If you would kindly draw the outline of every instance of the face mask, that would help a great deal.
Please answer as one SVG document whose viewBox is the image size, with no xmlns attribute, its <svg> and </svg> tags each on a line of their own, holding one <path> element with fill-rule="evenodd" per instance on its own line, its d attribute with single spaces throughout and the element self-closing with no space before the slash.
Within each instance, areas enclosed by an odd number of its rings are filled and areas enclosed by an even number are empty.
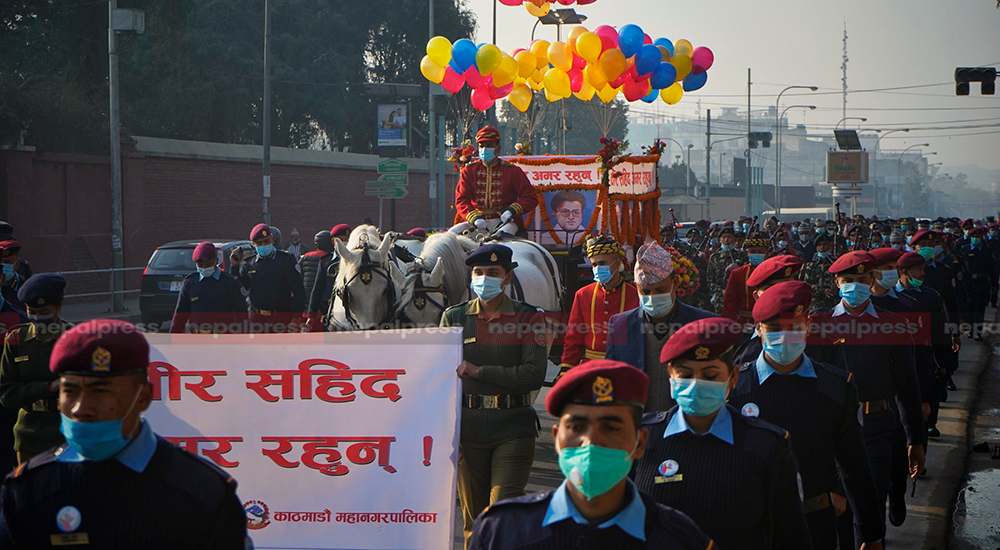
<svg viewBox="0 0 1000 550">
<path fill-rule="evenodd" d="M 828 257 L 830 253 L 826 252 L 816 252 L 816 256 L 824 259 Z"/>
<path fill-rule="evenodd" d="M 901 243 L 896 243 L 898 244 L 891 244 L 892 248 L 894 248 L 898 250 L 905 250 L 905 245 Z"/>
<path fill-rule="evenodd" d="M 749 225 L 751 224 L 743 224 L 742 226 L 744 233 L 748 232 L 751 226 Z"/>
<path fill-rule="evenodd" d="M 901 231 L 905 231 L 904 232 L 910 228 L 910 226 L 906 225 L 901 225 L 900 227 Z"/>
<path fill-rule="evenodd" d="M 95 422 L 79 422 L 61 414 L 61 421 L 60 430 L 69 445 L 85 459 L 93 461 L 101 461 L 112 457 L 121 451 L 129 442 L 131 438 L 122 435 L 123 420 L 128 416 L 135 405 L 141 392 L 141 388 L 136 394 L 128 410 L 121 419 Z"/>
<path fill-rule="evenodd" d="M 493 277 L 479 275 L 472 277 L 472 289 L 479 298 L 485 301 L 489 301 L 498 296 L 502 293 L 502 279 Z"/>
<path fill-rule="evenodd" d="M 721 246 L 721 250 L 728 251 L 732 250 L 732 246 L 727 244 L 722 244 Z"/>
<path fill-rule="evenodd" d="M 1000 238 L 1000 233 L 994 231 L 989 233 L 989 238 L 992 239 L 997 239 L 999 236 Z"/>
<path fill-rule="evenodd" d="M 491 163 L 496 157 L 494 148 L 485 148 L 481 147 L 479 150 L 479 156 L 481 160 L 485 163 Z"/>
<path fill-rule="evenodd" d="M 852 307 L 858 307 L 870 298 L 871 291 L 869 287 L 860 283 L 854 282 L 842 284 L 839 291 L 841 297 L 846 303 Z"/>
<path fill-rule="evenodd" d="M 926 260 L 931 260 L 935 254 L 934 249 L 927 247 L 922 247 L 917 250 L 917 253 L 921 256 Z"/>
<path fill-rule="evenodd" d="M 879 282 L 880 286 L 886 289 L 890 289 L 894 287 L 897 283 L 899 279 L 898 271 L 894 269 L 890 269 L 881 271 L 881 278 Z"/>
<path fill-rule="evenodd" d="M 783 240 L 778 242 L 778 247 L 780 248 L 784 248 L 788 245 L 787 241 L 786 241 Z"/>
<path fill-rule="evenodd" d="M 55 314 L 40 315 L 28 313 L 27 316 L 29 321 L 36 322 L 44 322 L 51 321 L 55 319 Z"/>
<path fill-rule="evenodd" d="M 12 279 L 15 273 L 13 264 L 4 263 L 2 266 L 2 271 L 5 278 L 8 281 Z"/>
<path fill-rule="evenodd" d="M 824 234 L 826 233 L 826 229 L 823 227 L 821 227 L 816 229 L 816 233 L 819 234 Z"/>
<path fill-rule="evenodd" d="M 934 256 L 937 257 L 941 256 L 943 253 L 943 247 L 939 245 L 934 247 Z"/>
<path fill-rule="evenodd" d="M 630 453 L 621 449 L 612 449 L 589 444 L 584 446 L 560 449 L 558 460 L 560 468 L 566 479 L 590 500 L 606 493 L 614 487 L 626 477 L 631 469 L 633 460 Z"/>
<path fill-rule="evenodd" d="M 845 245 L 849 247 L 852 246 L 852 242 L 850 239 L 846 239 L 845 241 Z"/>
<path fill-rule="evenodd" d="M 978 247 L 981 244 L 982 240 L 980 237 L 974 237 L 972 238 L 971 239 L 971 244 Z"/>
<path fill-rule="evenodd" d="M 274 251 L 274 245 L 265 245 L 263 246 L 255 246 L 256 251 L 259 256 L 264 257 L 270 256 Z"/>
<path fill-rule="evenodd" d="M 611 266 L 603 265 L 599 266 L 593 266 L 593 271 L 594 279 L 602 284 L 606 284 L 611 281 L 614 275 L 611 270 Z"/>
<path fill-rule="evenodd" d="M 695 416 L 703 416 L 711 414 L 719 410 L 724 404 L 726 393 L 727 383 L 695 379 L 670 378 L 671 396 L 684 413 Z"/>
<path fill-rule="evenodd" d="M 812 236 L 808 234 L 800 233 L 799 236 L 801 242 L 806 243 L 807 243 L 812 240 Z"/>
<path fill-rule="evenodd" d="M 919 279 L 910 278 L 909 281 L 910 285 L 915 289 L 919 289 L 922 285 L 923 281 Z"/>
<path fill-rule="evenodd" d="M 798 331 L 781 331 L 777 332 L 760 332 L 763 349 L 773 360 L 782 365 L 787 365 L 791 364 L 803 354 L 806 347 L 806 333 Z"/>
<path fill-rule="evenodd" d="M 763 262 L 765 259 L 765 254 L 749 254 L 748 257 L 751 265 L 756 266 Z"/>
<path fill-rule="evenodd" d="M 205 268 L 195 266 L 198 273 L 199 273 L 200 279 L 204 279 L 213 276 L 216 269 L 216 266 Z"/>
<path fill-rule="evenodd" d="M 905 238 L 906 244 L 912 244 L 912 235 L 907 235 Z"/>
<path fill-rule="evenodd" d="M 670 293 L 663 293 L 665 294 L 639 295 L 640 306 L 648 316 L 655 319 L 664 317 L 673 307 L 673 301 Z"/>
</svg>

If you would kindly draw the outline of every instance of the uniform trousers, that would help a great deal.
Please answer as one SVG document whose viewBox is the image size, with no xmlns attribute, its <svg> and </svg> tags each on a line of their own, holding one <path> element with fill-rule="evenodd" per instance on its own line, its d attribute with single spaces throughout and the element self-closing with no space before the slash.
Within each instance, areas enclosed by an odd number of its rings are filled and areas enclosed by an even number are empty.
<svg viewBox="0 0 1000 550">
<path fill-rule="evenodd" d="M 816 550 L 835 550 L 837 547 L 838 536 L 837 523 L 837 517 L 833 506 L 831 505 L 824 509 L 809 513 L 805 515 L 806 522 L 811 536 L 813 549 Z"/>
<path fill-rule="evenodd" d="M 892 453 L 894 430 L 884 431 L 864 434 L 865 446 L 869 456 L 869 462 L 875 484 L 876 493 L 883 519 L 886 515 L 886 501 L 888 494 L 893 464 Z M 846 512 L 837 518 L 840 550 L 858 549 L 863 541 L 859 532 L 853 525 L 853 511 L 848 501 Z"/>
<path fill-rule="evenodd" d="M 466 548 L 472 533 L 474 520 L 488 506 L 505 499 L 524 495 L 535 453 L 535 436 L 486 443 L 478 442 L 461 442 L 463 458 L 459 463 L 458 478 L 458 490 L 462 508 L 464 523 L 464 533 Z"/>
</svg>

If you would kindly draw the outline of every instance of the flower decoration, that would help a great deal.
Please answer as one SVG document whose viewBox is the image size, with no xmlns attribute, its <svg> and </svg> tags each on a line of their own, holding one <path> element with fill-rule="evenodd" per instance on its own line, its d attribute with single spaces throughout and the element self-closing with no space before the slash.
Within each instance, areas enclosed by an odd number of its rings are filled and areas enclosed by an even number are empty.
<svg viewBox="0 0 1000 550">
<path fill-rule="evenodd" d="M 622 163 L 627 156 L 625 152 L 628 146 L 628 141 L 620 142 L 613 138 L 601 137 L 600 142 L 603 148 L 597 153 L 601 164 L 598 170 L 603 176 L 607 174 L 617 165 Z"/>
<path fill-rule="evenodd" d="M 454 171 L 459 172 L 468 164 L 478 159 L 478 152 L 477 148 L 473 146 L 471 140 L 467 139 L 461 143 L 460 147 L 453 148 L 452 156 L 447 159 L 449 161 L 454 163 Z"/>
<path fill-rule="evenodd" d="M 672 247 L 667 247 L 666 250 L 670 252 L 674 265 L 674 269 L 673 274 L 677 276 L 679 285 L 677 292 L 678 297 L 690 296 L 698 290 L 700 286 L 700 275 L 698 270 L 690 259 L 685 257 Z"/>
<path fill-rule="evenodd" d="M 657 156 L 661 156 L 665 149 L 665 142 L 661 140 L 656 140 L 652 145 L 648 146 L 643 146 L 642 149 L 644 155 Z"/>
<path fill-rule="evenodd" d="M 532 149 L 531 140 L 526 138 L 521 141 L 515 144 L 515 152 L 518 156 L 531 155 L 532 153 Z"/>
</svg>

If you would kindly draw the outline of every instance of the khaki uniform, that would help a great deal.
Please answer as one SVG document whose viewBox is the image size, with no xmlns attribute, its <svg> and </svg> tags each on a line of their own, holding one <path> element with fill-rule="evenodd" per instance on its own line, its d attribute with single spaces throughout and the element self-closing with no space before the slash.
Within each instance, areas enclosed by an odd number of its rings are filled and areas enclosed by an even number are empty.
<svg viewBox="0 0 1000 550">
<path fill-rule="evenodd" d="M 745 250 L 739 249 L 722 250 L 720 249 L 711 256 L 708 262 L 707 274 L 702 280 L 702 285 L 707 287 L 710 294 L 711 311 L 717 313 L 721 312 L 724 293 L 730 271 L 729 266 L 737 267 L 748 263 L 748 256 Z"/>
<path fill-rule="evenodd" d="M 810 284 L 813 291 L 813 299 L 810 311 L 828 310 L 836 306 L 840 298 L 834 283 L 835 275 L 828 272 L 829 267 L 833 264 L 834 258 L 829 255 L 825 258 L 816 255 L 813 260 L 805 264 L 800 272 L 799 279 Z M 832 295 L 827 294 L 828 289 Z"/>
</svg>

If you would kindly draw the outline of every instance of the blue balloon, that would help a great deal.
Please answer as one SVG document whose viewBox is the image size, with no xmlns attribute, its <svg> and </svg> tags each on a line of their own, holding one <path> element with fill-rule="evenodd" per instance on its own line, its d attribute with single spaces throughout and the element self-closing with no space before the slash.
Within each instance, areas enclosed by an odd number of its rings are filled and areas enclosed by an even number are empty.
<svg viewBox="0 0 1000 550">
<path fill-rule="evenodd" d="M 675 67 L 669 63 L 661 63 L 652 73 L 650 77 L 650 84 L 654 89 L 661 90 L 670 86 L 676 82 L 677 73 Z"/>
<path fill-rule="evenodd" d="M 627 24 L 620 29 L 619 34 L 619 47 L 626 58 L 636 55 L 644 43 L 644 33 L 639 26 L 632 24 Z"/>
<path fill-rule="evenodd" d="M 682 84 L 683 90 L 686 92 L 690 92 L 695 91 L 703 87 L 707 81 L 709 73 L 705 72 L 700 74 L 691 74 L 684 78 Z"/>
<path fill-rule="evenodd" d="M 477 47 L 471 40 L 465 39 L 461 39 L 454 42 L 452 49 L 452 59 L 453 67 L 459 74 L 464 73 L 470 67 L 474 65 L 477 51 Z"/>
<path fill-rule="evenodd" d="M 648 75 L 654 71 L 661 63 L 662 57 L 659 49 L 653 45 L 643 45 L 635 56 L 635 65 L 636 73 L 640 76 Z"/>
<path fill-rule="evenodd" d="M 652 103 L 659 99 L 659 90 L 653 89 L 649 94 L 640 100 L 646 103 Z"/>
<path fill-rule="evenodd" d="M 658 46 L 662 46 L 666 48 L 669 52 L 672 58 L 674 54 L 674 48 L 673 44 L 669 39 L 660 37 L 653 41 L 653 45 Z"/>
</svg>

